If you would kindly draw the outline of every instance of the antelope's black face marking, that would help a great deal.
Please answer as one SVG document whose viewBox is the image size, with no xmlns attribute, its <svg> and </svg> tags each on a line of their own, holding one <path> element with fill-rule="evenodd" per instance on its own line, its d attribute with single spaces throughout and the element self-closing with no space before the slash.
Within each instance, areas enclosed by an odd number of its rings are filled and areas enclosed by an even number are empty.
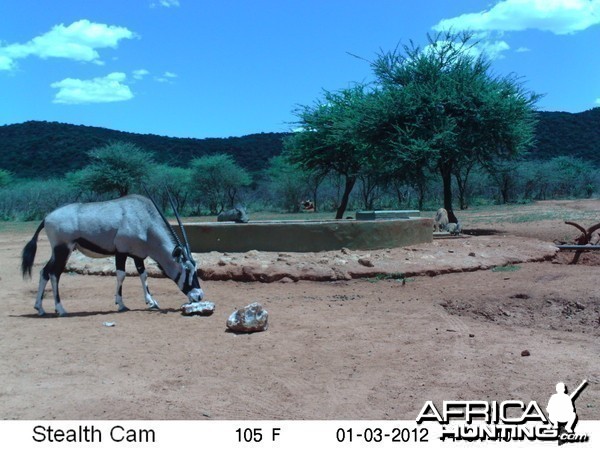
<svg viewBox="0 0 600 450">
<path fill-rule="evenodd" d="M 184 294 L 188 294 L 192 289 L 199 289 L 200 287 L 199 281 L 194 267 L 193 272 L 190 268 L 186 268 L 186 274 L 185 279 L 182 290 Z"/>
<path fill-rule="evenodd" d="M 183 293 L 187 295 L 190 302 L 197 302 L 202 300 L 204 294 L 200 286 L 200 283 L 197 274 L 196 265 L 189 261 L 184 261 L 181 266 L 181 270 L 174 279 L 174 280 L 178 285 Z"/>
</svg>

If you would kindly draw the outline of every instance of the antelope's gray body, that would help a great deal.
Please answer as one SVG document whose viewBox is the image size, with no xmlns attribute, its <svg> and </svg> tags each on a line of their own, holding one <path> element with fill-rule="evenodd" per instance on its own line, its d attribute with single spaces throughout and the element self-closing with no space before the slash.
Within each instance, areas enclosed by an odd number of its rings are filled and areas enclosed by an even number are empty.
<svg viewBox="0 0 600 450">
<path fill-rule="evenodd" d="M 151 297 L 147 284 L 147 275 L 144 264 L 144 259 L 149 257 L 157 262 L 167 277 L 176 282 L 181 290 L 191 302 L 201 301 L 204 295 L 199 283 L 193 258 L 180 220 L 172 200 L 170 199 L 184 237 L 185 244 L 181 243 L 176 233 L 153 201 L 139 195 L 132 195 L 115 200 L 103 202 L 65 205 L 48 214 L 24 249 L 22 257 L 22 268 L 23 276 L 30 275 L 36 252 L 38 235 L 44 227 L 52 249 L 52 256 L 40 273 L 40 281 L 35 308 L 41 316 L 45 314 L 42 303 L 45 288 L 49 280 L 52 285 L 56 312 L 60 315 L 66 314 L 61 302 L 58 288 L 59 280 L 71 252 L 76 249 L 88 256 L 99 257 L 115 255 L 117 279 L 117 286 L 115 298 L 119 311 L 127 310 L 122 299 L 121 288 L 125 275 L 125 264 L 127 257 L 133 258 L 142 282 L 145 300 L 150 308 L 158 308 L 158 303 Z"/>
</svg>

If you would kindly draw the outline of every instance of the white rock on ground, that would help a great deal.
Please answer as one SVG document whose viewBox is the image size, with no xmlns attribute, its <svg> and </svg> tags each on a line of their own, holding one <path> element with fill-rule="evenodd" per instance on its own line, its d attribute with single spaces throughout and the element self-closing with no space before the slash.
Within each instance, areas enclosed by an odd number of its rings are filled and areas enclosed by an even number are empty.
<svg viewBox="0 0 600 450">
<path fill-rule="evenodd" d="M 226 324 L 228 329 L 237 332 L 254 332 L 267 330 L 268 326 L 268 312 L 263 308 L 261 304 L 255 302 L 245 307 L 234 311 L 229 317 Z"/>
</svg>

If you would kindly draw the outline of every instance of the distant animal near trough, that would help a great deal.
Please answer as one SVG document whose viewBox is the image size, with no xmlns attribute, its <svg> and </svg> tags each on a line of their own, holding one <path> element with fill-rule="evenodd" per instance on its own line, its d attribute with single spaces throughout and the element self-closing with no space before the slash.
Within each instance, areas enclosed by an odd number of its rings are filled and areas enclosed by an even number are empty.
<svg viewBox="0 0 600 450">
<path fill-rule="evenodd" d="M 217 217 L 217 222 L 223 222 L 232 221 L 238 223 L 247 223 L 249 219 L 244 207 L 238 205 L 234 208 L 226 211 L 221 212 Z"/>
<path fill-rule="evenodd" d="M 301 203 L 301 207 L 303 212 L 315 212 L 315 207 L 314 202 L 310 201 L 312 200 L 307 200 L 302 202 Z"/>
<path fill-rule="evenodd" d="M 445 230 L 448 224 L 448 214 L 446 209 L 445 208 L 441 208 L 439 209 L 438 209 L 434 218 L 434 231 L 438 231 L 437 232 Z"/>
<path fill-rule="evenodd" d="M 173 200 L 169 193 L 169 200 L 174 211 L 183 237 L 183 243 L 162 212 L 153 200 L 139 195 L 133 195 L 110 201 L 89 203 L 77 203 L 60 207 L 47 215 L 23 250 L 21 266 L 23 277 L 30 277 L 37 249 L 37 241 L 41 230 L 45 228 L 52 251 L 51 258 L 41 270 L 35 308 L 40 316 L 45 314 L 42 304 L 46 285 L 50 280 L 54 296 L 56 312 L 61 316 L 66 315 L 59 293 L 59 281 L 72 251 L 76 249 L 88 256 L 97 257 L 115 256 L 117 281 L 115 300 L 119 312 L 127 310 L 122 298 L 122 286 L 125 276 L 126 257 L 132 257 L 142 282 L 146 304 L 152 309 L 160 307 L 150 294 L 147 284 L 148 277 L 144 264 L 145 258 L 150 257 L 156 262 L 167 277 L 174 281 L 191 302 L 199 302 L 205 296 L 198 279 L 196 267 L 185 232 Z"/>
<path fill-rule="evenodd" d="M 457 221 L 457 223 L 449 222 L 447 210 L 444 208 L 440 208 L 436 213 L 434 220 L 434 232 L 446 231 L 453 235 L 459 235 L 462 230 L 461 224 Z"/>
</svg>

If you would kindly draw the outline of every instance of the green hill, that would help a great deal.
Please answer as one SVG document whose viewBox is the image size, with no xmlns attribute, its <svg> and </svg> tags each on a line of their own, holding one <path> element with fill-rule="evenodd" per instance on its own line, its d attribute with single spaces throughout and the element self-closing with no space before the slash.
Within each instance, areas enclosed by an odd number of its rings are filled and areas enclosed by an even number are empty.
<svg viewBox="0 0 600 450">
<path fill-rule="evenodd" d="M 37 178 L 48 178 L 58 176 L 70 171 L 79 169 L 88 164 L 88 151 L 114 141 L 128 141 L 156 154 L 156 161 L 176 166 L 186 166 L 191 159 L 205 155 L 219 153 L 231 154 L 241 166 L 251 171 L 256 171 L 266 167 L 268 160 L 282 151 L 282 139 L 285 133 L 267 133 L 253 134 L 241 137 L 199 139 L 167 137 L 149 134 L 137 134 L 96 127 L 49 122 L 30 121 L 25 123 L 0 126 L 0 168 L 10 171 L 18 177 Z"/>
<path fill-rule="evenodd" d="M 47 178 L 59 176 L 69 171 L 80 169 L 88 163 L 87 151 L 102 146 L 112 141 L 128 141 L 156 154 L 156 161 L 176 166 L 186 166 L 191 159 L 205 155 L 219 153 L 231 154 L 241 166 L 252 172 L 265 168 L 270 158 L 281 153 L 284 133 L 263 133 L 237 137 L 200 139 L 167 137 L 149 134 L 136 134 L 95 127 L 50 122 L 30 121 L 25 123 L 0 126 L 0 168 L 8 170 L 18 177 L 37 178 Z M 540 112 L 536 133 L 536 143 L 528 158 L 537 159 L 548 159 L 561 155 L 578 157 L 592 162 L 600 168 L 600 107 L 580 113 L 550 112 Z"/>
<path fill-rule="evenodd" d="M 565 155 L 576 157 L 592 162 L 600 167 L 600 108 L 596 108 L 579 113 L 553 112 L 540 112 L 536 133 L 537 142 L 531 152 L 531 157 L 539 159 L 549 159 L 556 156 Z"/>
</svg>

